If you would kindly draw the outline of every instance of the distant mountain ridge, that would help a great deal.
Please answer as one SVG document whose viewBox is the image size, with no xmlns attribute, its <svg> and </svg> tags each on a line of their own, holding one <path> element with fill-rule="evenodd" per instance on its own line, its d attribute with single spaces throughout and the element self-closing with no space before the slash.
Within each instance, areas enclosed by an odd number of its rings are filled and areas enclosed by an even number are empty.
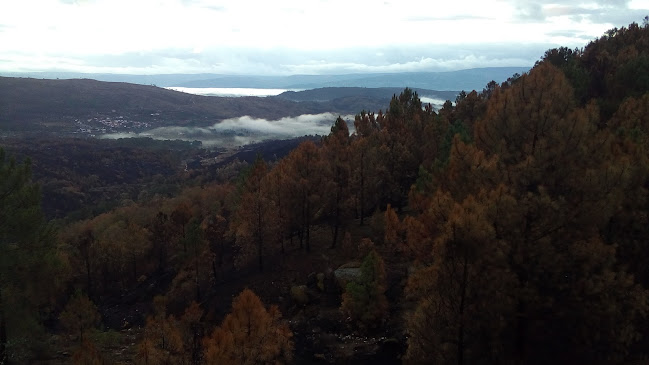
<svg viewBox="0 0 649 365">
<path fill-rule="evenodd" d="M 221 76 L 209 79 L 189 81 L 175 86 L 200 88 L 215 87 L 228 88 L 245 87 L 254 88 L 303 89 L 312 89 L 330 87 L 350 87 L 381 88 L 390 87 L 402 89 L 406 87 L 445 91 L 466 90 L 482 90 L 487 83 L 495 79 L 499 84 L 516 73 L 520 74 L 529 71 L 529 67 L 493 67 L 491 68 L 481 68 L 444 72 L 419 72 L 397 73 L 363 74 L 333 75 L 303 75 L 281 76 Z"/>
<path fill-rule="evenodd" d="M 202 88 L 212 87 L 217 88 L 259 88 L 282 89 L 312 89 L 328 87 L 359 87 L 372 88 L 393 87 L 402 89 L 406 87 L 445 91 L 466 90 L 482 90 L 487 83 L 494 80 L 500 83 L 516 73 L 520 74 L 529 71 L 530 67 L 491 67 L 442 72 L 369 73 L 363 73 L 332 75 L 301 75 L 279 76 L 200 74 L 137 75 L 115 74 L 90 74 L 62 72 L 0 73 L 1 76 L 42 78 L 51 79 L 70 79 L 87 78 L 101 81 L 124 82 L 165 87 L 172 86 Z"/>
<path fill-rule="evenodd" d="M 75 123 L 93 119 L 122 119 L 145 124 L 150 128 L 166 126 L 182 126 L 205 127 L 225 119 L 245 116 L 275 120 L 285 117 L 293 117 L 305 114 L 335 113 L 340 114 L 356 114 L 363 110 L 375 110 L 384 109 L 388 106 L 390 94 L 382 93 L 383 97 L 341 92 L 337 97 L 330 90 L 331 99 L 326 101 L 316 101 L 307 96 L 303 102 L 279 97 L 218 97 L 194 95 L 152 86 L 118 82 L 106 82 L 84 79 L 59 80 L 0 77 L 0 136 L 3 132 L 21 133 L 29 131 L 39 133 L 58 133 L 74 131 L 80 127 Z"/>
</svg>

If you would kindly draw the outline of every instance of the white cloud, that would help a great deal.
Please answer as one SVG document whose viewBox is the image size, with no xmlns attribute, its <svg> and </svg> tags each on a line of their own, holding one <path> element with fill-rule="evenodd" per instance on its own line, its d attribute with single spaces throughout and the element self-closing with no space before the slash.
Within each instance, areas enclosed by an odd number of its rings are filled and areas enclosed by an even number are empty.
<svg viewBox="0 0 649 365">
<path fill-rule="evenodd" d="M 331 113 L 323 113 L 321 114 L 307 114 L 294 117 L 285 117 L 278 120 L 270 121 L 271 120 L 253 118 L 249 116 L 244 116 L 235 118 L 227 119 L 213 125 L 210 129 L 219 132 L 225 132 L 242 133 L 260 135 L 267 135 L 281 137 L 296 137 L 315 134 L 324 135 L 328 134 L 332 126 L 338 115 Z M 354 116 L 349 115 L 342 117 L 347 120 L 353 120 Z"/>
<path fill-rule="evenodd" d="M 441 108 L 446 101 L 441 99 L 428 97 L 423 96 L 419 98 L 423 104 L 431 104 L 434 108 L 438 109 Z"/>
<path fill-rule="evenodd" d="M 631 9 L 638 10 L 648 10 L 649 8 L 649 0 L 631 0 L 629 4 L 629 8 Z"/>
</svg>

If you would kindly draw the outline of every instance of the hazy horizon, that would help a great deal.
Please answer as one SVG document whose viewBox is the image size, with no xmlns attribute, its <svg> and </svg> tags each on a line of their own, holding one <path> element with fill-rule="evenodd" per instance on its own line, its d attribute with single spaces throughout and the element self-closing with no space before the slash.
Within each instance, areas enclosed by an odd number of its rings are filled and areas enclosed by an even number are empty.
<svg viewBox="0 0 649 365">
<path fill-rule="evenodd" d="M 238 2 L 215 0 L 10 0 L 0 13 L 0 72 L 28 72 L 47 71 L 144 75 L 209 73 L 236 75 L 332 75 L 336 74 L 444 71 L 488 67 L 532 66 L 547 49 L 563 46 L 583 47 L 609 29 L 640 21 L 649 13 L 649 0 L 600 0 L 555 2 L 550 0 L 532 1 L 499 0 L 493 1 L 468 0 L 459 5 L 455 3 L 432 3 L 421 0 L 297 1 L 290 0 Z"/>
</svg>

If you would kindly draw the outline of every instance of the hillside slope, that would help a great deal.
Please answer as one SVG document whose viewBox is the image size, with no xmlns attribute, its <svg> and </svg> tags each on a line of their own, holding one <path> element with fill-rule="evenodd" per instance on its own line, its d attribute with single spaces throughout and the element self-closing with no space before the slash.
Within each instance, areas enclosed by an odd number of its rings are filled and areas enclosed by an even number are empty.
<svg viewBox="0 0 649 365">
<path fill-rule="evenodd" d="M 0 130 L 13 133 L 31 131 L 58 133 L 68 132 L 75 127 L 75 121 L 95 117 L 110 116 L 148 124 L 149 127 L 173 126 L 207 126 L 224 119 L 247 115 L 258 118 L 277 119 L 282 117 L 329 112 L 344 114 L 354 114 L 364 109 L 377 109 L 385 105 L 374 99 L 353 97 L 338 99 L 334 102 L 298 102 L 275 98 L 247 97 L 213 97 L 193 95 L 151 86 L 123 83 L 104 82 L 85 79 L 63 80 L 53 80 L 0 77 Z"/>
</svg>

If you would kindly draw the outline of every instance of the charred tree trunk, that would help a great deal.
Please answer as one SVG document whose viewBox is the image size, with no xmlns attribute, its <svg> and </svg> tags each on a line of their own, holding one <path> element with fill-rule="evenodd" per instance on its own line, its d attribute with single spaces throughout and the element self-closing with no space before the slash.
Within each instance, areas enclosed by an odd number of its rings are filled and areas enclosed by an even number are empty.
<svg viewBox="0 0 649 365">
<path fill-rule="evenodd" d="M 465 307 L 466 291 L 468 279 L 468 259 L 467 254 L 465 251 L 463 266 L 463 273 L 462 277 L 461 290 L 459 312 L 459 322 L 460 320 L 458 331 L 458 347 L 457 352 L 458 365 L 464 365 L 464 361 L 465 343 L 464 344 L 465 330 L 465 313 L 464 315 Z"/>
<path fill-rule="evenodd" d="M 87 293 L 88 297 L 92 299 L 93 297 L 92 288 L 91 271 L 91 267 L 89 258 L 85 258 L 86 267 L 86 271 L 87 289 Z M 0 364 L 2 364 L 1 361 Z"/>
<path fill-rule="evenodd" d="M 306 229 L 305 236 L 305 241 L 306 251 L 310 253 L 310 205 L 308 201 L 307 200 L 306 208 L 306 212 L 305 231 Z"/>
<path fill-rule="evenodd" d="M 261 273 L 263 270 L 263 257 L 262 253 L 263 245 L 263 225 L 262 227 L 263 222 L 262 218 L 263 212 L 261 204 L 261 192 L 259 187 L 258 191 L 258 195 L 257 218 L 257 235 L 258 255 L 258 259 L 259 269 Z"/>
<path fill-rule="evenodd" d="M 334 225 L 332 242 L 331 249 L 335 248 L 337 242 L 340 223 L 341 210 L 340 206 L 340 202 L 342 199 L 342 184 L 339 184 L 336 194 L 335 210 L 334 219 Z"/>
<path fill-rule="evenodd" d="M 2 292 L 1 279 L 0 282 L 0 365 L 4 365 L 7 364 L 7 357 L 6 347 L 7 341 L 6 322 L 4 309 L 4 305 L 2 296 Z"/>
<path fill-rule="evenodd" d="M 365 175 L 364 170 L 364 153 L 361 154 L 360 167 L 360 225 L 362 226 L 364 223 L 364 218 L 365 214 L 364 209 L 365 205 L 364 190 L 365 192 L 364 179 Z"/>
</svg>

